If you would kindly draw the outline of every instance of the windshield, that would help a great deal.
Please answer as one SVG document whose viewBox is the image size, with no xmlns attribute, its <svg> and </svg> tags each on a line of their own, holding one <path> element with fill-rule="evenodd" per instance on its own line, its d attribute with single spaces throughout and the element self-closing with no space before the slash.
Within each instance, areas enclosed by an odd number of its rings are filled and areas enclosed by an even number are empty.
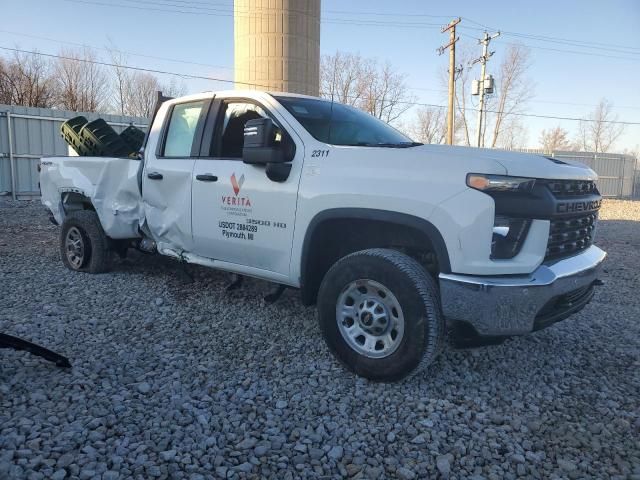
<svg viewBox="0 0 640 480">
<path fill-rule="evenodd" d="M 353 146 L 406 147 L 420 145 L 377 118 L 356 108 L 342 104 L 325 100 L 308 98 L 281 96 L 274 96 L 316 140 L 334 145 Z"/>
</svg>

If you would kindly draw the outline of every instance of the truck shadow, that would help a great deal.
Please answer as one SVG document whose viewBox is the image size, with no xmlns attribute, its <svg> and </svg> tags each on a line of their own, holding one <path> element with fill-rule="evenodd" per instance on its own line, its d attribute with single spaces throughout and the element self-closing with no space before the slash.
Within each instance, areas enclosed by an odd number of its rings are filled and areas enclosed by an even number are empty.
<svg viewBox="0 0 640 480">
<path fill-rule="evenodd" d="M 465 349 L 448 349 L 425 373 L 414 376 L 408 382 L 426 382 L 432 387 L 438 384 L 437 377 L 452 377 L 481 389 L 482 384 L 497 378 L 526 378 L 533 388 L 546 389 L 549 382 L 562 382 L 563 372 L 597 371 L 598 366 L 603 373 L 596 373 L 597 378 L 606 381 L 606 375 L 616 377 L 634 363 L 627 352 L 632 350 L 624 334 L 629 305 L 638 306 L 637 292 L 640 287 L 636 273 L 640 268 L 640 259 L 630 254 L 640 251 L 640 223 L 627 220 L 602 220 L 596 243 L 610 253 L 603 271 L 605 286 L 600 288 L 591 304 L 582 311 L 559 323 L 539 332 L 506 340 L 502 345 Z M 332 359 L 322 340 L 316 319 L 315 307 L 302 307 L 297 290 L 287 290 L 280 300 L 271 306 L 262 299 L 274 287 L 269 282 L 247 278 L 239 289 L 227 293 L 226 288 L 232 280 L 231 274 L 195 265 L 183 265 L 171 258 L 131 251 L 126 260 L 115 259 L 111 275 L 135 276 L 138 281 L 160 283 L 168 300 L 163 307 L 176 312 L 185 307 L 196 311 L 199 325 L 192 327 L 203 332 L 203 341 L 217 342 L 204 328 L 211 325 L 233 328 L 236 320 L 225 317 L 224 312 L 248 308 L 249 318 L 238 319 L 243 328 L 251 329 L 257 334 L 281 340 L 268 345 L 271 353 L 283 361 L 306 364 L 309 360 L 307 352 L 321 348 L 334 369 L 342 369 L 338 362 Z M 228 360 L 235 359 L 241 364 L 248 353 L 241 345 L 220 345 L 217 353 Z M 593 338 L 607 338 L 608 342 L 595 348 Z M 298 336 L 290 336 L 290 328 L 298 329 Z M 287 318 L 288 322 L 274 321 L 274 317 Z M 609 355 L 614 350 L 621 350 L 617 356 Z"/>
<path fill-rule="evenodd" d="M 608 300 L 611 289 L 621 289 L 620 283 L 626 283 L 626 288 L 639 288 L 634 284 L 628 284 L 619 273 L 627 271 L 625 267 L 621 271 L 616 252 L 604 275 L 606 284 L 596 295 L 592 303 L 582 311 L 565 320 L 542 331 L 520 337 L 512 337 L 500 345 L 466 349 L 447 348 L 441 357 L 422 374 L 418 374 L 407 381 L 437 386 L 437 378 L 454 378 L 481 391 L 483 384 L 501 378 L 526 378 L 531 387 L 546 390 L 548 383 L 559 381 L 569 372 L 579 372 L 586 368 L 592 371 L 599 365 L 604 367 L 602 376 L 626 370 L 633 362 L 624 354 L 612 363 L 608 350 L 619 347 L 615 342 L 596 348 L 589 338 L 612 338 L 612 326 L 601 322 L 601 318 L 618 323 L 615 319 L 624 318 L 623 310 L 616 311 Z M 197 311 L 200 318 L 198 328 L 204 329 L 206 325 L 231 326 L 233 321 L 220 316 L 225 311 L 232 311 L 240 305 L 250 308 L 251 317 L 240 320 L 242 328 L 250 328 L 257 334 L 280 340 L 269 345 L 270 352 L 282 361 L 305 364 L 309 361 L 308 350 L 321 349 L 335 369 L 342 370 L 342 366 L 332 358 L 324 345 L 317 325 L 315 307 L 302 307 L 297 290 L 288 290 L 276 304 L 268 305 L 262 299 L 272 286 L 268 282 L 247 278 L 239 289 L 227 293 L 226 287 L 231 281 L 231 274 L 189 264 L 187 270 L 191 278 L 183 272 L 183 265 L 169 258 L 133 252 L 128 260 L 114 263 L 114 273 L 152 278 L 162 281 L 171 306 L 180 309 L 186 306 Z M 241 366 L 248 352 L 242 345 L 219 345 L 217 353 L 228 360 L 236 359 Z M 292 327 L 300 333 L 296 337 L 289 334 Z M 274 315 L 291 321 L 273 321 Z M 216 306 L 212 311 L 208 309 L 213 298 Z"/>
</svg>

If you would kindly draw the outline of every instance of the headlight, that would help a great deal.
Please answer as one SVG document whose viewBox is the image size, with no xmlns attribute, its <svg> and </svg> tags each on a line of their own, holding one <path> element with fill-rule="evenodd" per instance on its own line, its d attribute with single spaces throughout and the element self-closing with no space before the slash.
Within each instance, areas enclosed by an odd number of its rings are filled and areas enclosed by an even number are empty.
<svg viewBox="0 0 640 480">
<path fill-rule="evenodd" d="M 508 259 L 512 258 L 518 254 L 526 238 L 531 222 L 530 220 L 517 218 L 512 218 L 501 215 L 496 215 L 494 222 L 491 250 L 491 259 Z"/>
<path fill-rule="evenodd" d="M 466 182 L 469 187 L 486 192 L 520 192 L 531 191 L 535 184 L 535 179 L 519 177 L 470 173 L 467 175 Z"/>
</svg>

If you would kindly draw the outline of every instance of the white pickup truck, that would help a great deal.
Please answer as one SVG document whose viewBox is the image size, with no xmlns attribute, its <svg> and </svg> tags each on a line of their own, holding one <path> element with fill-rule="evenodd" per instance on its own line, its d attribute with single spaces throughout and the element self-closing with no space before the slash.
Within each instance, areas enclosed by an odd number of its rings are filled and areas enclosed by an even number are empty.
<svg viewBox="0 0 640 480">
<path fill-rule="evenodd" d="M 429 363 L 440 353 L 448 336 L 460 343 L 490 343 L 543 328 L 581 309 L 591 300 L 605 253 L 593 244 L 601 198 L 595 185 L 596 175 L 590 168 L 537 155 L 415 143 L 386 124 L 354 108 L 314 97 L 251 91 L 227 91 L 194 95 L 163 102 L 156 112 L 140 158 L 54 157 L 41 159 L 41 199 L 60 228 L 61 261 L 72 270 L 95 273 L 106 271 L 113 251 L 122 254 L 131 246 L 192 263 L 276 282 L 279 286 L 299 289 L 304 304 L 317 303 L 320 328 L 331 351 L 355 373 L 374 380 L 394 381 Z"/>
</svg>

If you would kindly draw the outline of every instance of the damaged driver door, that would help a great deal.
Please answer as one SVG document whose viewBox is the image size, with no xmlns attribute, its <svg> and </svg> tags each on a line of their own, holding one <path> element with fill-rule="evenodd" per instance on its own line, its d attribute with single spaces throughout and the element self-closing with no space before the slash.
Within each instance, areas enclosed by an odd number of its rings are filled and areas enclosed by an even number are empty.
<svg viewBox="0 0 640 480">
<path fill-rule="evenodd" d="M 192 101 L 162 105 L 157 118 L 165 118 L 157 143 L 146 156 L 145 166 L 142 177 L 142 189 L 147 226 L 160 251 L 169 250 L 179 254 L 183 252 L 189 252 L 193 249 L 191 214 L 192 172 L 199 149 L 203 125 L 211 100 L 206 98 Z"/>
</svg>

